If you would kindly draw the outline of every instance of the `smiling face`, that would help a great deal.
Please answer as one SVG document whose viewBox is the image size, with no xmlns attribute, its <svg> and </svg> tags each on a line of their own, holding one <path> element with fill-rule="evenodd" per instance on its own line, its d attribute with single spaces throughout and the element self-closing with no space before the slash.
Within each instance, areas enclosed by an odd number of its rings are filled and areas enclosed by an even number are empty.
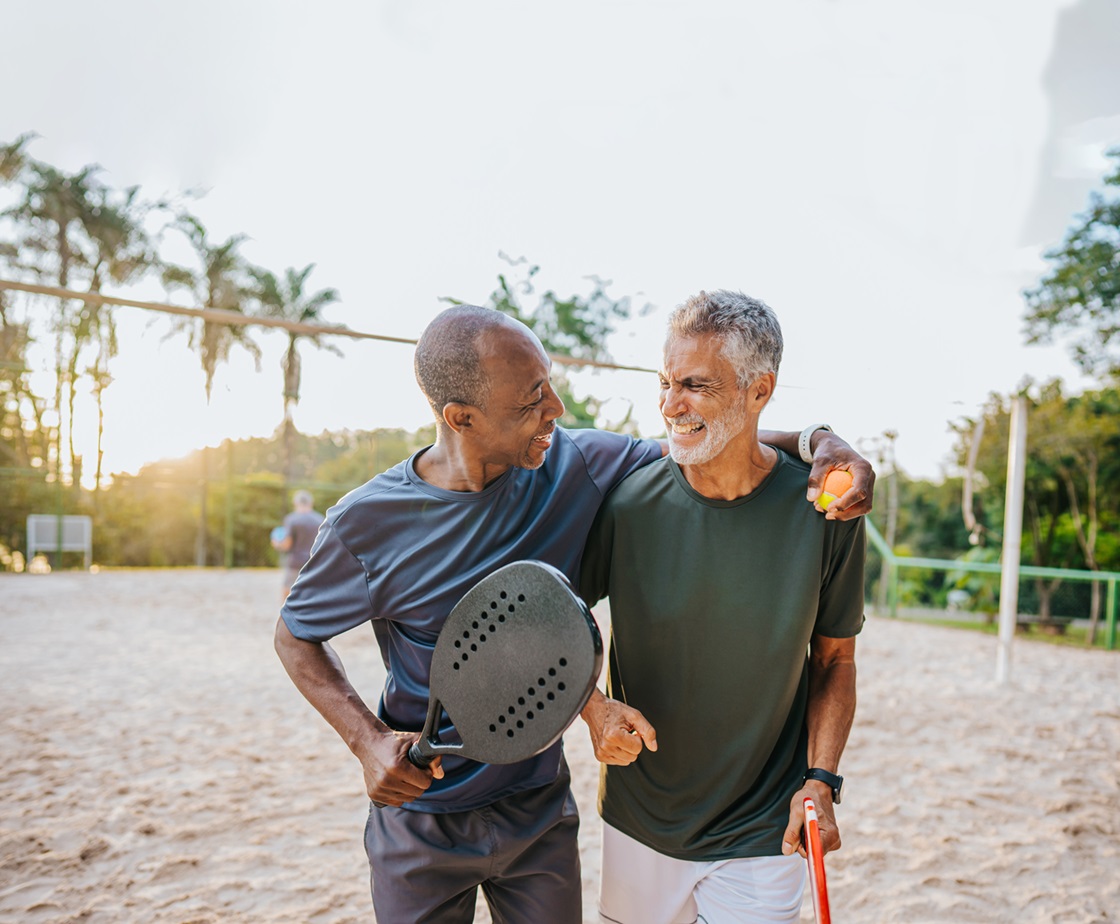
<svg viewBox="0 0 1120 924">
<path fill-rule="evenodd" d="M 480 335 L 478 346 L 481 366 L 490 385 L 485 409 L 475 409 L 471 422 L 471 445 L 485 465 L 535 469 L 541 466 L 550 447 L 556 419 L 564 413 L 563 403 L 552 388 L 549 378 L 551 363 L 541 344 L 527 329 L 502 325 Z"/>
<path fill-rule="evenodd" d="M 734 441 L 745 434 L 750 421 L 749 390 L 739 386 L 735 369 L 724 355 L 718 338 L 713 333 L 693 336 L 671 336 L 665 346 L 663 367 L 661 372 L 659 406 L 667 427 L 670 453 L 679 465 L 700 465 L 714 460 Z"/>
</svg>

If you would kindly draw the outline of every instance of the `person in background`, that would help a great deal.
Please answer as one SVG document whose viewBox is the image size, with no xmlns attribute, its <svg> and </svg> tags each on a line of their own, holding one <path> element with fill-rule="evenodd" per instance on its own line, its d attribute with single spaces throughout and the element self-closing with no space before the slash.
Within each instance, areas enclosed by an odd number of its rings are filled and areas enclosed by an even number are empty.
<svg viewBox="0 0 1120 924">
<path fill-rule="evenodd" d="M 324 516 L 313 508 L 313 497 L 307 490 L 299 490 L 293 496 L 293 511 L 286 516 L 282 527 L 273 533 L 272 546 L 282 553 L 282 599 L 286 599 L 301 569 L 310 557 L 312 546 Z"/>
</svg>

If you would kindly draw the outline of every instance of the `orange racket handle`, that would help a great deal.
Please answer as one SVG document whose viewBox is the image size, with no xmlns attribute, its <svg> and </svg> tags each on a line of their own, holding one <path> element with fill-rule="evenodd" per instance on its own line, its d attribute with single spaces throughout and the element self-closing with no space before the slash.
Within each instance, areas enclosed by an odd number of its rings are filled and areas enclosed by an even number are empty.
<svg viewBox="0 0 1120 924">
<path fill-rule="evenodd" d="M 815 917 L 817 924 L 831 924 L 830 908 L 828 898 L 823 851 L 820 834 L 819 822 L 814 802 L 811 797 L 805 797 L 804 802 L 805 819 L 804 826 L 804 834 L 810 883 Z"/>
</svg>

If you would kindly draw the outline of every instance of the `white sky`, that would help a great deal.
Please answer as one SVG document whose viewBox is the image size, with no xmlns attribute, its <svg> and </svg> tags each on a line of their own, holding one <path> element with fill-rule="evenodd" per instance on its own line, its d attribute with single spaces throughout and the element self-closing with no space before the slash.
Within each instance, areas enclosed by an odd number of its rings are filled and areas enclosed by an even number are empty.
<svg viewBox="0 0 1120 924">
<path fill-rule="evenodd" d="M 210 190 L 193 208 L 216 239 L 247 232 L 246 257 L 274 271 L 318 263 L 310 282 L 342 292 L 327 320 L 379 333 L 415 338 L 448 295 L 481 302 L 494 287 L 500 250 L 541 264 L 540 288 L 586 292 L 585 275 L 597 274 L 656 310 L 624 327 L 610 347 L 617 362 L 657 366 L 665 313 L 699 288 L 738 288 L 769 301 L 787 336 L 779 392 L 762 423 L 789 430 L 823 419 L 855 443 L 896 429 L 898 461 L 912 476 L 939 477 L 952 449 L 948 421 L 975 413 L 989 392 L 1013 390 L 1025 375 L 1080 381 L 1060 348 L 1023 346 L 1021 290 L 1039 278 L 1041 251 L 1055 244 L 1105 166 L 1101 147 L 1120 140 L 1120 119 L 1105 118 L 1063 127 L 1042 85 L 1061 11 L 1077 4 L 1055 0 L 956 0 L 922 5 L 876 0 L 642 2 L 203 2 L 173 6 L 133 0 L 109 5 L 63 2 L 6 7 L 0 141 L 37 130 L 31 154 L 70 170 L 97 161 L 111 184 L 140 184 L 150 196 L 200 187 Z M 271 434 L 281 418 L 280 334 L 262 334 L 263 372 L 243 353 L 219 370 L 209 407 L 197 359 L 163 319 L 121 308 L 122 348 L 107 401 L 107 470 L 126 470 L 224 438 Z M 303 430 L 420 426 L 430 418 L 412 377 L 409 347 L 342 342 L 345 360 L 305 347 L 303 395 L 295 423 Z M 1057 169 L 1076 182 L 1059 217 L 1047 216 L 1048 238 L 1024 242 L 1023 233 L 1047 140 L 1064 152 Z M 644 433 L 660 433 L 653 377 L 615 372 L 584 380 L 618 418 L 632 399 Z M 91 471 L 93 414 L 85 414 L 83 440 Z M 138 297 L 163 298 L 154 283 Z"/>
</svg>

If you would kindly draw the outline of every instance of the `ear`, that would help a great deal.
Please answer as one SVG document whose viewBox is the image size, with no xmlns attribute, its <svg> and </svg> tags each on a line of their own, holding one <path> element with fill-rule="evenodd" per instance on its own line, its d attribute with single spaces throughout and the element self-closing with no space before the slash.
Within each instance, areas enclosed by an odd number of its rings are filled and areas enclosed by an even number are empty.
<svg viewBox="0 0 1120 924">
<path fill-rule="evenodd" d="M 472 426 L 473 418 L 479 412 L 476 407 L 458 402 L 450 402 L 443 407 L 442 418 L 449 429 L 457 433 L 461 433 Z"/>
<path fill-rule="evenodd" d="M 772 371 L 758 377 L 748 388 L 748 406 L 755 414 L 759 413 L 772 397 L 776 384 L 776 376 Z"/>
</svg>

